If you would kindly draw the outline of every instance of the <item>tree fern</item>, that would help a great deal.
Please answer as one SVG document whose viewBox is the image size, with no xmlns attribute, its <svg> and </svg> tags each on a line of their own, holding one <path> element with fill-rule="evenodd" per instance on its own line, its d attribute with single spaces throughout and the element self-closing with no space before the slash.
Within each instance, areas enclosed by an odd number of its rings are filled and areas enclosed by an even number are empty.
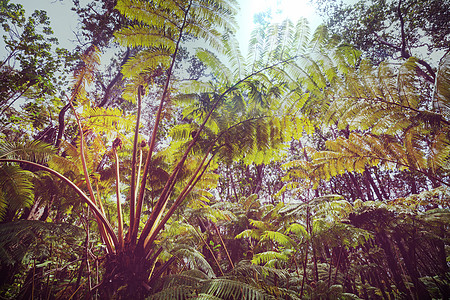
<svg viewBox="0 0 450 300">
<path fill-rule="evenodd" d="M 174 255 L 180 255 L 185 258 L 189 260 L 196 268 L 204 271 L 208 276 L 213 277 L 215 276 L 214 272 L 209 264 L 202 254 L 195 249 L 190 247 L 188 247 L 185 245 L 178 245 L 173 251 Z"/>
</svg>

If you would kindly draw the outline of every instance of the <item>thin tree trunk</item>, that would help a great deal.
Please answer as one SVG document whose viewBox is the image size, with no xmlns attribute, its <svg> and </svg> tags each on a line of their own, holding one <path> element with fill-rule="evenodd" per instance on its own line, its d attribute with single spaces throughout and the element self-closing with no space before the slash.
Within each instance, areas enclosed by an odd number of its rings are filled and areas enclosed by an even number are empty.
<svg viewBox="0 0 450 300">
<path fill-rule="evenodd" d="M 365 178 L 369 183 L 377 197 L 379 201 L 383 201 L 383 197 L 381 193 L 379 188 L 378 187 L 375 183 L 373 179 L 370 171 L 366 170 L 364 173 Z"/>
<path fill-rule="evenodd" d="M 408 289 L 407 289 L 401 276 L 399 273 L 400 268 L 397 263 L 393 252 L 389 242 L 388 238 L 385 233 L 377 233 L 377 239 L 379 244 L 384 251 L 386 260 L 388 264 L 390 270 L 393 276 L 393 279 L 399 291 L 404 294 L 402 296 L 406 299 L 411 299 Z"/>
<path fill-rule="evenodd" d="M 307 267 L 308 255 L 309 243 L 309 239 L 306 243 L 306 245 L 305 250 L 306 248 L 305 259 L 303 265 L 303 276 L 302 281 L 300 294 L 300 298 L 303 298 L 304 286 L 307 276 Z M 309 226 L 310 220 L 309 222 L 310 216 L 310 209 L 308 205 L 307 207 L 307 215 L 306 220 L 307 228 L 307 232 L 309 232 Z"/>
<path fill-rule="evenodd" d="M 363 193 L 355 176 L 350 172 L 347 173 L 349 177 L 350 178 L 354 188 L 356 192 L 357 197 L 362 200 L 365 200 L 364 197 Z"/>
<path fill-rule="evenodd" d="M 382 184 L 378 173 L 378 168 L 374 167 L 373 169 L 374 171 L 375 179 L 377 183 L 378 188 L 379 186 L 379 191 L 380 191 L 383 198 L 384 199 L 389 199 L 388 193 L 385 191 L 384 186 L 389 186 L 389 184 L 388 183 Z"/>
<path fill-rule="evenodd" d="M 417 299 L 426 299 L 424 300 L 432 299 L 426 288 L 424 284 L 420 281 L 419 276 L 415 262 L 416 260 L 414 252 L 414 243 L 416 242 L 414 238 L 412 240 L 409 244 L 409 251 L 406 250 L 402 242 L 401 233 L 396 232 L 395 237 L 396 243 L 399 249 L 401 254 L 403 257 L 403 261 L 406 267 L 407 272 L 413 283 L 414 284 L 415 292 Z"/>
</svg>

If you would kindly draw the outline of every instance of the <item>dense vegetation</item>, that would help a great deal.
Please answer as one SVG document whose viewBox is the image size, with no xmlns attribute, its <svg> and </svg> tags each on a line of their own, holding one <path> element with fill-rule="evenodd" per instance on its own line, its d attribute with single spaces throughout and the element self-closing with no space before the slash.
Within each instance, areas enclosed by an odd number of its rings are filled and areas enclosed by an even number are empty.
<svg viewBox="0 0 450 300">
<path fill-rule="evenodd" d="M 58 48 L 45 12 L 40 10 L 27 17 L 21 6 L 5 0 L 0 1 L 0 16 L 7 53 L 0 67 L 0 290 L 1 299 L 345 299 L 446 299 L 450 298 L 449 241 L 450 210 L 450 62 L 448 2 L 407 0 L 389 1 L 375 0 L 346 5 L 331 1 L 317 1 L 318 8 L 327 18 L 325 24 L 311 31 L 305 19 L 274 24 L 267 21 L 270 11 L 256 16 L 247 56 L 243 55 L 235 38 L 238 3 L 233 0 L 94 0 L 85 6 L 76 0 L 72 2 L 80 20 L 79 44 L 73 52 Z M 100 66 L 101 52 L 113 53 L 109 66 Z"/>
</svg>

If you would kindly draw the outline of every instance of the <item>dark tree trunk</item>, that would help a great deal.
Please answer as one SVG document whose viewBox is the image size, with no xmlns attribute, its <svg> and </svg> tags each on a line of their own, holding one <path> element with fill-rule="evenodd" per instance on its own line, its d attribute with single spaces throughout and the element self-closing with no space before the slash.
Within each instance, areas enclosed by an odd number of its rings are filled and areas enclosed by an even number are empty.
<svg viewBox="0 0 450 300">
<path fill-rule="evenodd" d="M 349 172 L 348 175 L 353 185 L 354 189 L 356 192 L 356 197 L 364 201 L 365 200 L 364 197 L 363 193 L 356 178 L 353 174 Z"/>
<path fill-rule="evenodd" d="M 415 240 L 413 238 L 409 243 L 409 251 L 406 250 L 402 242 L 402 234 L 396 231 L 395 237 L 396 243 L 398 247 L 403 258 L 404 263 L 409 276 L 413 282 L 415 290 L 416 296 L 419 299 L 426 299 L 424 300 L 432 299 L 426 288 L 424 284 L 420 281 L 419 276 L 415 262 L 416 261 L 414 247 Z"/>
<path fill-rule="evenodd" d="M 376 235 L 376 238 L 380 246 L 385 252 L 385 257 L 387 262 L 395 284 L 399 290 L 403 295 L 401 295 L 407 299 L 411 299 L 411 296 L 406 286 L 405 285 L 400 273 L 399 274 L 400 267 L 397 263 L 388 238 L 385 233 L 381 232 Z"/>
<path fill-rule="evenodd" d="M 383 201 L 383 197 L 379 189 L 375 183 L 372 177 L 370 172 L 367 170 L 365 170 L 363 175 L 364 175 L 366 182 L 368 182 L 372 188 L 377 197 L 379 201 Z"/>
</svg>

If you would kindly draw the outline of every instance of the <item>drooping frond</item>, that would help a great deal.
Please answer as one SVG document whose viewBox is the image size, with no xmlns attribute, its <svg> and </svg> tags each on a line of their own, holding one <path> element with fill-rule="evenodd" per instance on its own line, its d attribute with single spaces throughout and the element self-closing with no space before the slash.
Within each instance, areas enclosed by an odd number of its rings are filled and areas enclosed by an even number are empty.
<svg viewBox="0 0 450 300">
<path fill-rule="evenodd" d="M 261 237 L 261 241 L 268 240 L 272 242 L 280 245 L 286 248 L 291 248 L 295 246 L 295 242 L 288 236 L 280 232 L 272 231 L 268 230 L 263 233 Z"/>
<path fill-rule="evenodd" d="M 321 166 L 327 178 L 341 174 L 346 171 L 350 172 L 354 171 L 359 172 L 363 172 L 366 167 L 374 166 L 383 163 L 400 169 L 405 168 L 416 170 L 421 170 L 427 167 L 423 159 L 423 154 L 419 154 L 421 150 L 413 145 L 404 147 L 398 140 L 389 135 L 379 136 L 364 134 L 352 133 L 348 139 L 343 138 L 339 138 L 334 141 L 327 141 L 326 145 L 329 151 L 322 151 L 314 153 L 314 163 Z"/>
<path fill-rule="evenodd" d="M 73 77 L 73 87 L 71 95 L 71 101 L 79 100 L 83 100 L 86 95 L 86 86 L 93 82 L 95 78 L 95 72 L 100 63 L 100 50 L 94 45 L 89 46 L 81 57 L 81 61 L 75 69 Z"/>
<path fill-rule="evenodd" d="M 235 267 L 232 271 L 229 272 L 229 275 L 238 277 L 239 278 L 248 278 L 255 277 L 255 273 L 261 278 L 278 278 L 285 279 L 289 278 L 289 273 L 285 269 L 281 269 L 255 264 L 250 261 L 246 260 L 241 260 Z"/>
<path fill-rule="evenodd" d="M 39 163 L 43 163 L 47 161 L 54 155 L 55 151 L 52 146 L 44 142 L 40 141 L 35 141 L 24 143 L 12 142 L 8 141 L 4 141 L 0 146 L 0 158 L 15 159 L 21 159 L 35 162 Z"/>
<path fill-rule="evenodd" d="M 0 222 L 4 217 L 7 209 L 8 209 L 14 212 L 19 209 L 29 207 L 34 203 L 34 186 L 31 181 L 32 177 L 32 173 L 28 171 L 23 170 L 18 166 L 4 164 L 0 168 Z"/>
<path fill-rule="evenodd" d="M 233 37 L 231 36 L 232 37 L 227 37 L 224 42 L 224 55 L 230 59 L 230 63 L 234 68 L 232 77 L 230 76 L 229 78 L 243 78 L 243 77 L 246 73 L 247 66 L 244 58 L 240 50 L 238 41 Z"/>
<path fill-rule="evenodd" d="M 222 278 L 218 278 L 209 281 L 204 285 L 199 295 L 198 299 L 211 299 L 210 296 L 218 297 L 220 299 L 233 299 L 231 298 L 240 299 L 269 299 L 269 296 L 262 289 L 252 285 L 242 282 L 229 279 Z"/>
<path fill-rule="evenodd" d="M 212 72 L 219 80 L 225 82 L 227 86 L 231 83 L 234 78 L 232 71 L 212 52 L 204 49 L 199 49 L 197 52 L 197 57 L 204 63 L 210 67 Z"/>
<path fill-rule="evenodd" d="M 205 258 L 199 251 L 192 247 L 184 244 L 179 244 L 171 251 L 173 255 L 179 257 L 179 259 L 184 258 L 188 260 L 195 267 L 198 269 L 202 270 L 210 277 L 215 277 L 214 271 L 213 270 L 211 266 Z"/>
<path fill-rule="evenodd" d="M 444 116 L 448 121 L 450 118 L 450 52 L 448 52 L 441 59 L 439 64 L 438 71 L 436 74 L 436 84 L 434 94 L 433 104 L 435 111 Z"/>
<path fill-rule="evenodd" d="M 297 223 L 293 223 L 289 225 L 285 232 L 285 234 L 293 233 L 296 237 L 308 237 L 308 234 L 306 229 L 305 226 L 302 225 Z"/>
<path fill-rule="evenodd" d="M 149 50 L 140 52 L 136 55 L 128 60 L 124 65 L 122 69 L 123 74 L 128 77 L 135 77 L 142 72 L 153 74 L 152 73 L 159 68 L 168 68 L 171 62 L 170 57 L 174 50 L 163 46 L 159 46 L 151 48 Z"/>
<path fill-rule="evenodd" d="M 121 0 L 116 4 L 116 9 L 128 18 L 137 22 L 139 24 L 118 30 L 115 35 L 119 43 L 129 46 L 145 48 L 126 63 L 123 70 L 124 74 L 129 77 L 136 77 L 141 73 L 150 73 L 159 68 L 167 69 L 174 59 L 173 55 L 177 52 L 183 37 L 188 36 L 202 40 L 217 50 L 223 50 L 222 34 L 227 31 L 234 32 L 236 27 L 235 17 L 237 6 L 237 2 L 231 0 L 209 1 L 200 0 L 187 2 L 171 1 L 164 1 L 150 2 L 139 0 Z"/>
<path fill-rule="evenodd" d="M 251 262 L 254 264 L 262 264 L 264 265 L 272 261 L 277 260 L 282 261 L 286 261 L 288 260 L 288 256 L 286 254 L 274 251 L 265 251 L 267 252 L 263 252 L 255 254 Z"/>
<path fill-rule="evenodd" d="M 325 45 L 328 40 L 329 34 L 328 29 L 325 25 L 321 25 L 316 28 L 315 32 L 314 32 L 309 44 L 309 49 L 313 52 L 318 49 L 319 49 Z"/>
<path fill-rule="evenodd" d="M 372 66 L 368 61 L 363 61 L 358 70 L 347 74 L 345 81 L 334 89 L 331 94 L 331 102 L 325 117 L 328 122 L 337 123 L 339 128 L 344 128 L 348 125 L 350 129 L 369 129 L 376 134 L 397 134 L 410 126 L 417 126 L 422 124 L 428 128 L 436 128 L 448 123 L 447 117 L 435 102 L 436 109 L 428 110 L 427 99 L 416 71 L 418 67 L 417 59 L 412 57 L 399 67 L 383 63 L 376 67 Z M 445 73 L 448 68 L 442 65 L 442 81 L 437 81 L 436 90 L 445 90 Z M 445 108 L 445 99 L 441 97 L 439 101 Z"/>
</svg>

